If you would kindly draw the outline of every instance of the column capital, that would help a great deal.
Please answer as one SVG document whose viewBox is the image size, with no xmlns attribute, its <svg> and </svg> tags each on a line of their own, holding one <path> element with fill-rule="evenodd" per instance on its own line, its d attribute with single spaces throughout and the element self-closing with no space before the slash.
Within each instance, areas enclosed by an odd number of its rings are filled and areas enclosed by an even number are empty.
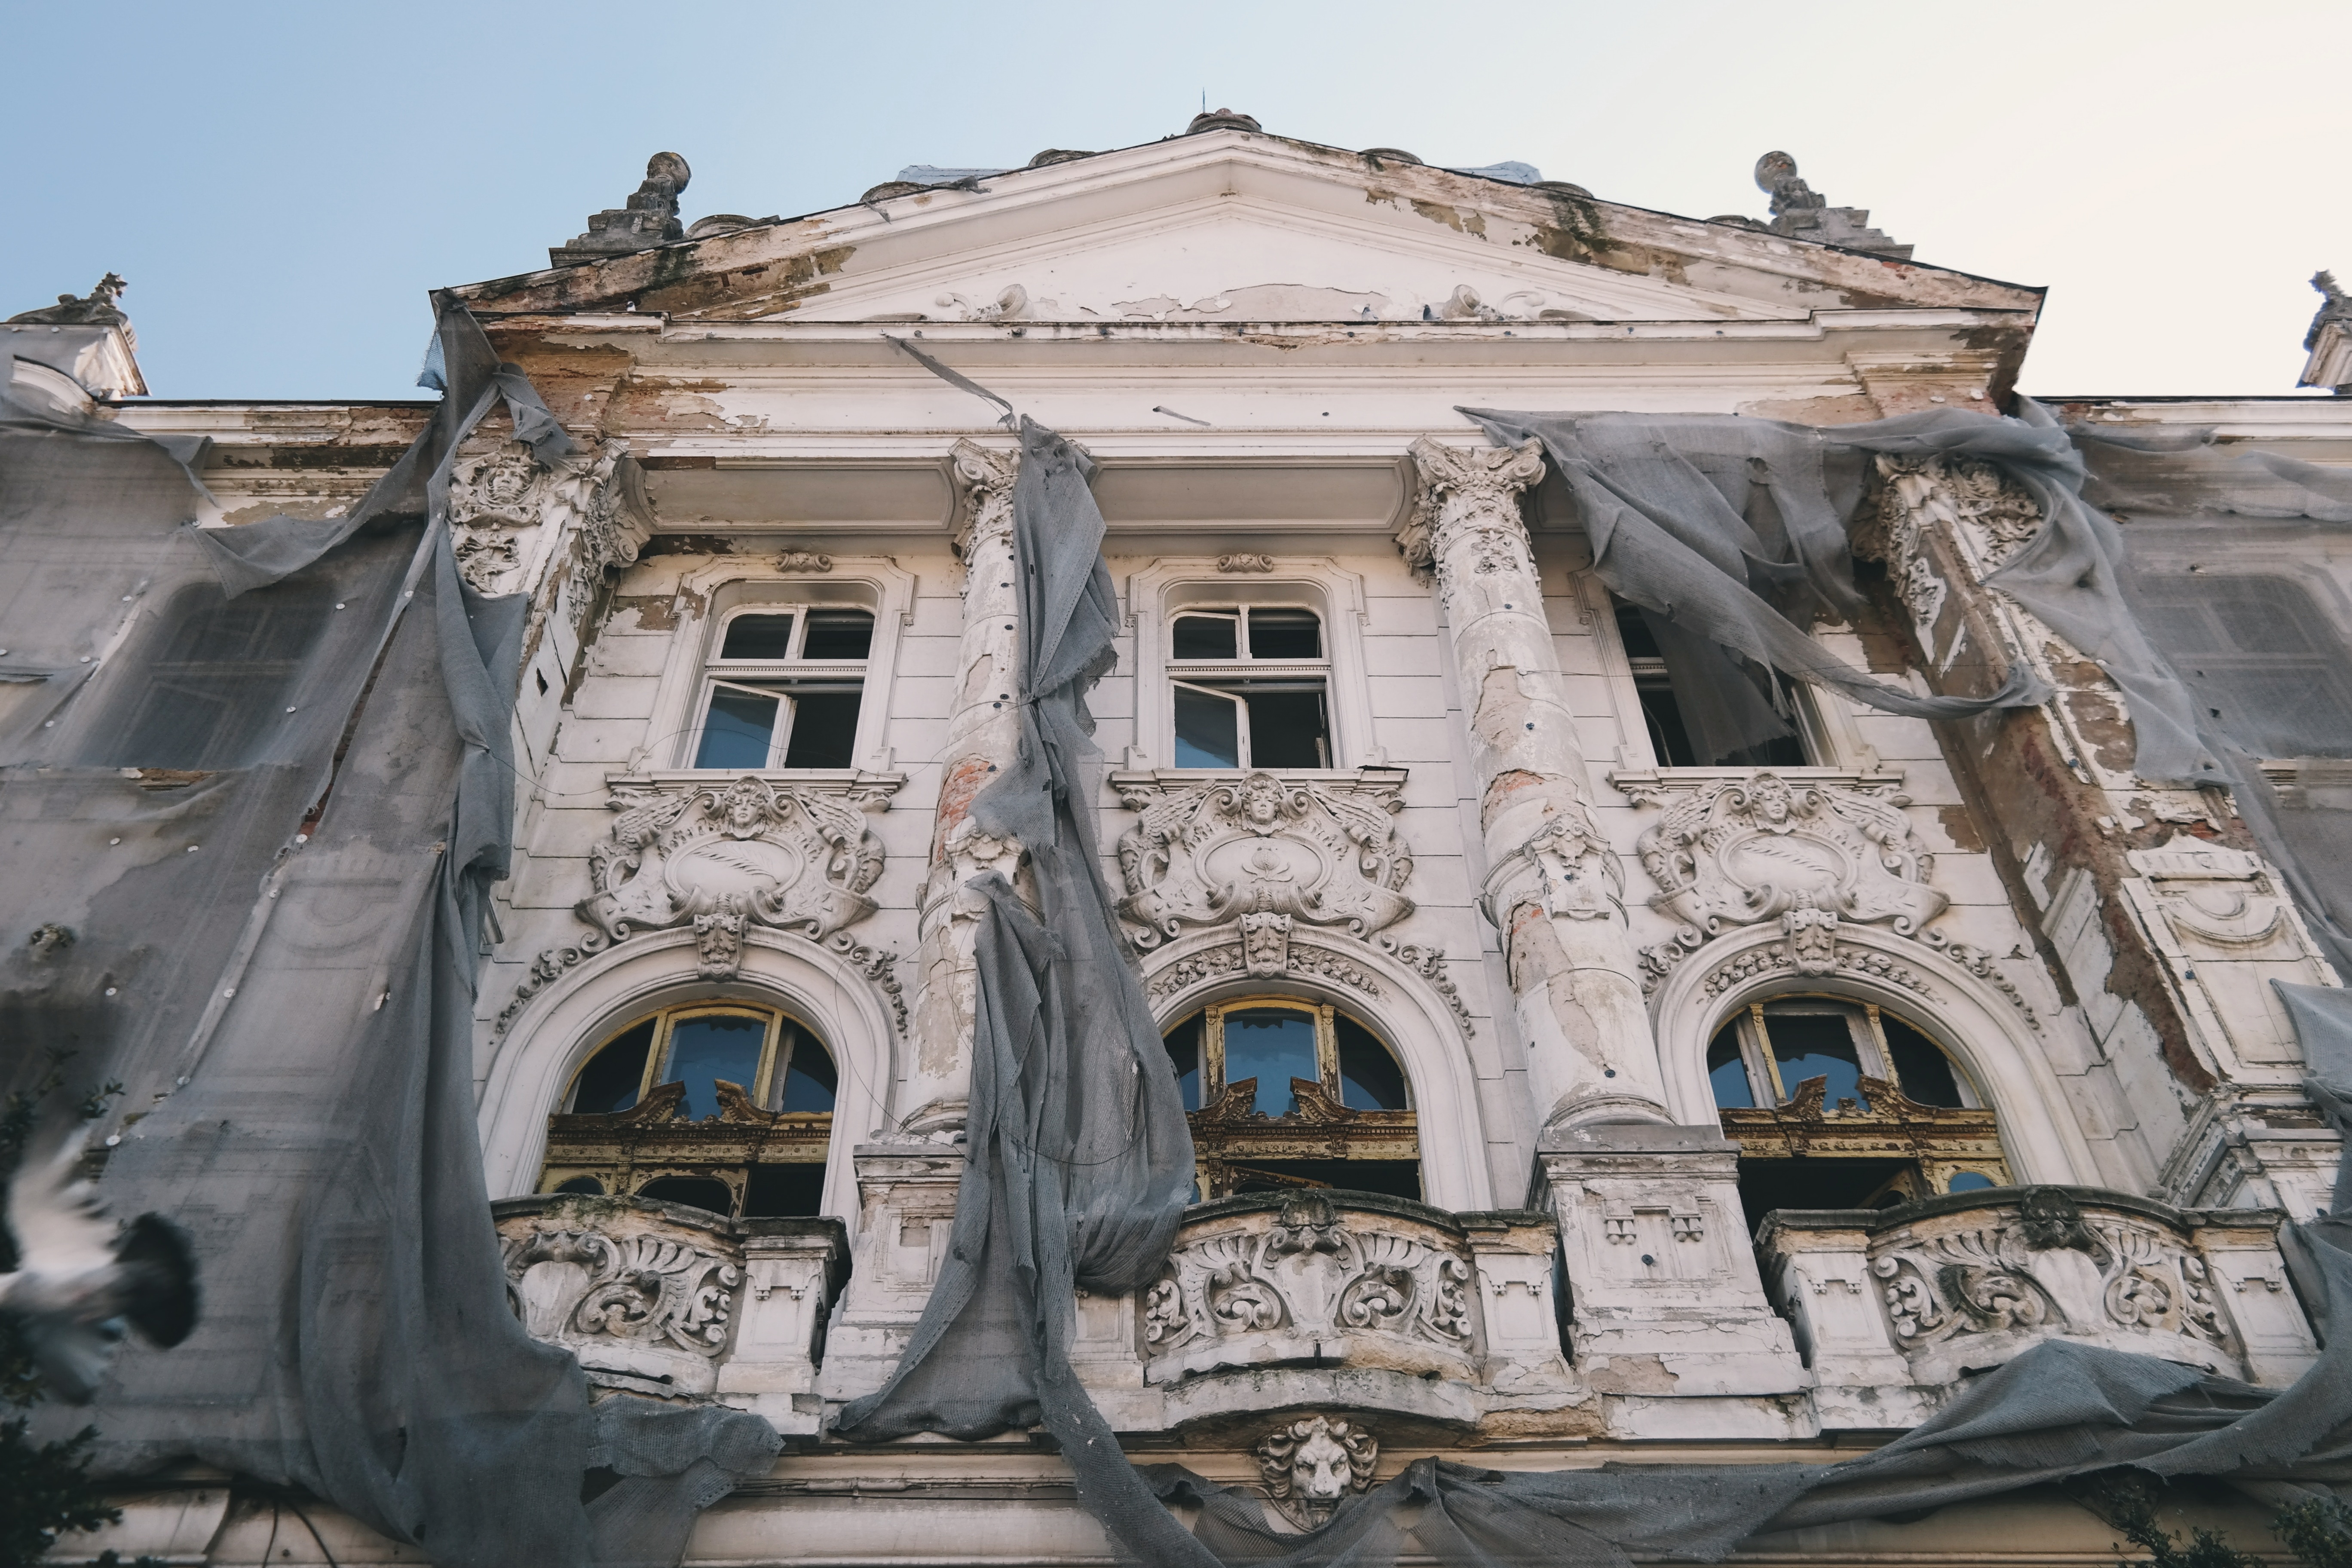
<svg viewBox="0 0 2352 1568">
<path fill-rule="evenodd" d="M 1019 452 L 996 452 L 966 439 L 959 439 L 950 449 L 950 471 L 959 504 L 954 545 L 959 558 L 970 562 L 973 541 L 981 536 L 1011 535 L 1013 492 L 1018 476 Z"/>
<path fill-rule="evenodd" d="M 1540 442 L 1533 438 L 1518 447 L 1454 447 L 1423 436 L 1408 448 L 1418 475 L 1418 492 L 1412 514 L 1396 537 L 1410 566 L 1418 571 L 1433 571 L 1444 550 L 1446 533 L 1465 522 L 1506 518 L 1517 524 L 1518 492 L 1540 479 L 1545 470 Z"/>
</svg>

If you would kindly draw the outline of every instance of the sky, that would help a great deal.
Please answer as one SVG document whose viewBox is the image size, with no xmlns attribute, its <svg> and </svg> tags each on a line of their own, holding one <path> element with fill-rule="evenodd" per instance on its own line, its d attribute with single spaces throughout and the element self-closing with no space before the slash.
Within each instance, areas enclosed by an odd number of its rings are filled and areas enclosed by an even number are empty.
<svg viewBox="0 0 2352 1568">
<path fill-rule="evenodd" d="M 527 271 L 635 187 L 652 152 L 677 151 L 694 168 L 683 214 L 797 215 L 847 204 L 907 164 L 1020 165 L 1044 147 L 1112 149 L 1180 132 L 1205 101 L 1254 114 L 1268 131 L 1346 148 L 1391 145 L 1448 166 L 1521 160 L 1610 200 L 1693 216 L 1767 213 L 1751 169 L 1763 151 L 1785 149 L 1830 203 L 1861 207 L 1921 261 L 2051 290 L 2021 386 L 2036 395 L 2258 395 L 2293 392 L 2321 267 L 2352 275 L 2352 216 L 2340 104 L 2341 4 L 1830 3 L 1325 3 L 1055 4 L 171 4 L 115 0 L 101 9 L 0 0 L 0 58 L 13 64 L 0 110 L 15 238 L 0 254 L 0 316 L 121 273 L 149 387 L 161 397 L 413 397 L 432 288 Z"/>
</svg>

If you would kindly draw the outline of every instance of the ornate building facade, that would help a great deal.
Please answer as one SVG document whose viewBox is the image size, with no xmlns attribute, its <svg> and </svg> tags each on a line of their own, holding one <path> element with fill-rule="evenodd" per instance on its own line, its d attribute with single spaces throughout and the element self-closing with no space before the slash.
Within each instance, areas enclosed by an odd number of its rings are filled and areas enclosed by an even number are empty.
<svg viewBox="0 0 2352 1568">
<path fill-rule="evenodd" d="M 1090 456 L 1120 622 L 1118 662 L 1091 699 L 1109 773 L 1087 810 L 1193 1131 L 1197 1190 L 1157 1284 L 1076 1302 L 1076 1370 L 1128 1452 L 1262 1494 L 1274 1529 L 1304 1529 L 1428 1455 L 1509 1470 L 1850 1458 L 1935 1416 L 1975 1377 L 2055 1338 L 2284 1389 L 2315 1363 L 2320 1312 L 2282 1253 L 2281 1227 L 2328 1211 L 2341 1146 L 2305 1090 L 2305 1054 L 2273 984 L 2342 981 L 2225 790 L 2136 773 L 2132 705 L 2096 661 L 1990 582 L 2044 522 L 2015 477 L 1974 456 L 1875 456 L 1851 476 L 1857 607 L 1809 627 L 1822 652 L 1917 698 L 1978 698 L 2021 668 L 2042 699 L 1950 720 L 1904 716 L 1721 656 L 1602 580 L 1612 540 L 1540 443 L 1494 445 L 1460 408 L 1748 418 L 1830 428 L 1933 409 L 2013 412 L 2042 294 L 1926 264 L 1768 157 L 1772 219 L 1684 219 L 1605 201 L 1516 165 L 1465 172 L 1285 139 L 1226 114 L 1158 143 L 996 171 L 918 170 L 796 221 L 680 220 L 681 158 L 538 270 L 453 291 L 572 438 L 551 460 L 494 410 L 454 454 L 445 513 L 466 584 L 528 603 L 513 721 L 513 852 L 480 934 L 472 1088 L 512 1308 L 533 1337 L 573 1352 L 597 1394 L 728 1405 L 767 1421 L 782 1449 L 698 1516 L 685 1560 L 713 1563 L 1095 1563 L 1109 1550 L 1056 1456 L 1025 1436 L 852 1446 L 828 1422 L 896 1367 L 953 1238 L 975 1003 L 975 876 L 1025 877 L 1023 851 L 968 815 L 1019 742 L 1013 437 L 988 395 Z M 185 404 L 146 398 L 111 292 L 9 322 L 18 392 L 154 437 L 208 437 L 206 527 L 344 513 L 426 428 L 431 404 Z M 2351 742 L 2352 552 L 2202 498 L 2125 531 L 2174 573 L 2221 680 L 2289 679 Z M 1734 1560 L 1849 1563 L 2097 1561 L 2112 1528 L 2047 1488 L 1934 1513 L 1757 1535 Z M 214 1563 L 417 1560 L 330 1507 L 302 1533 L 226 1475 L 156 1480 L 93 1545 Z M 2304 397 L 2063 402 L 2068 422 L 2352 464 L 2352 401 Z M 2257 1532 L 2264 1514 L 2221 1493 L 2183 1495 L 2183 1518 Z M 1745 521 L 1769 543 L 1789 522 L 1759 483 Z M 2314 342 L 2319 384 L 2341 314 L 2333 290 Z"/>
</svg>

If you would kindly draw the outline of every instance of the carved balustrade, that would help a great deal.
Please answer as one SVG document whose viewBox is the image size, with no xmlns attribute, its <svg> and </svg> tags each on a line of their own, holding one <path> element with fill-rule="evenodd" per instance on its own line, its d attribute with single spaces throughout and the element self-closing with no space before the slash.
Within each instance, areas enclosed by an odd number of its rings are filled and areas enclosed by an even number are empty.
<svg viewBox="0 0 2352 1568">
<path fill-rule="evenodd" d="M 572 1352 L 593 1384 L 645 1394 L 709 1397 L 761 1413 L 784 1430 L 815 1431 L 818 1406 L 813 1394 L 829 1305 L 846 1277 L 848 1254 L 844 1226 L 833 1218 L 728 1218 L 698 1209 L 641 1199 L 551 1194 L 502 1200 L 491 1205 L 504 1256 L 510 1303 L 533 1337 Z"/>
<path fill-rule="evenodd" d="M 2264 1385 L 2284 1386 L 2313 1361 L 2317 1349 L 2277 1245 L 2279 1210 L 2179 1211 L 2158 1202 L 2096 1189 L 2042 1186 L 1938 1196 L 1882 1211 L 1779 1211 L 1768 1216 L 1758 1242 L 1766 1280 L 1817 1379 L 1823 1425 L 1905 1426 L 1933 1409 L 1963 1373 L 2000 1365 L 2042 1340 L 2060 1339 L 2176 1361 Z"/>
<path fill-rule="evenodd" d="M 1560 1352 L 1553 1279 L 1556 1233 L 1549 1215 L 1516 1212 L 1457 1215 L 1407 1200 L 1367 1194 L 1303 1191 L 1223 1198 L 1191 1209 L 1159 1279 L 1136 1297 L 1082 1302 L 1077 1360 L 1082 1376 L 1116 1407 L 1165 1426 L 1202 1415 L 1322 1401 L 1473 1423 L 1499 1403 L 1564 1397 L 1571 1385 Z"/>
</svg>

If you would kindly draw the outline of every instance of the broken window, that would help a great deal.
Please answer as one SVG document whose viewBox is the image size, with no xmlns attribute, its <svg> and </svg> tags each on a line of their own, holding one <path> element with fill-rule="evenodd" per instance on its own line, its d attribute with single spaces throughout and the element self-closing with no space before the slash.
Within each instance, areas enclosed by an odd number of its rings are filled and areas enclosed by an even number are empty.
<svg viewBox="0 0 2352 1568">
<path fill-rule="evenodd" d="M 1620 638 L 1629 662 L 1654 756 L 1660 767 L 1783 767 L 1806 765 L 1810 760 L 1799 723 L 1801 688 L 1665 617 L 1622 600 L 1612 599 Z"/>
<path fill-rule="evenodd" d="M 634 1195 L 745 1216 L 812 1215 L 820 1211 L 837 1083 L 835 1061 L 814 1030 L 779 1010 L 737 1003 L 703 1003 L 666 1008 L 613 1033 L 576 1072 L 551 1123 L 541 1191 Z"/>
<path fill-rule="evenodd" d="M 1194 1133 L 1198 1190 L 1203 1198 L 1303 1187 L 1347 1189 L 1419 1198 L 1417 1121 L 1406 1076 L 1396 1057 L 1370 1029 L 1328 1005 L 1288 996 L 1261 996 L 1213 1005 L 1176 1024 L 1163 1037 Z"/>
<path fill-rule="evenodd" d="M 1920 1027 L 1875 1005 L 1826 995 L 1798 995 L 1751 1004 L 1724 1025 L 1710 1043 L 1705 1065 L 1726 1133 L 1741 1143 L 1740 1185 L 1751 1226 L 1776 1207 L 1878 1207 L 1947 1192 L 1965 1192 L 2009 1184 L 1993 1113 L 1964 1069 Z"/>
<path fill-rule="evenodd" d="M 864 609 L 765 606 L 733 615 L 719 627 L 718 654 L 708 666 L 693 767 L 745 770 L 854 767 L 866 665 L 874 635 L 875 616 Z"/>
<path fill-rule="evenodd" d="M 1252 605 L 1181 609 L 1171 617 L 1170 658 L 1176 766 L 1182 768 L 1325 769 L 1333 765 L 1328 710 L 1329 658 L 1320 617 L 1310 608 Z"/>
</svg>

